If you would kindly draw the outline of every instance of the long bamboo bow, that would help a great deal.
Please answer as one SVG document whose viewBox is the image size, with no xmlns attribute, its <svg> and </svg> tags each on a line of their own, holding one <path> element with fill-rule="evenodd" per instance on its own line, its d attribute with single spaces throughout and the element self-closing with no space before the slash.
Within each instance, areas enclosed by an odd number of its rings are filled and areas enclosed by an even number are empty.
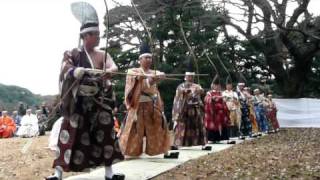
<svg viewBox="0 0 320 180">
<path fill-rule="evenodd" d="M 148 27 L 147 27 L 146 23 L 143 19 L 139 11 L 133 1 L 134 0 L 131 0 L 132 7 L 133 7 L 140 20 L 140 21 L 142 24 L 144 28 L 147 33 L 151 47 L 151 50 L 152 56 L 154 60 L 154 68 L 156 74 L 157 68 L 157 61 L 154 55 L 154 43 L 151 32 L 150 32 Z"/>
</svg>

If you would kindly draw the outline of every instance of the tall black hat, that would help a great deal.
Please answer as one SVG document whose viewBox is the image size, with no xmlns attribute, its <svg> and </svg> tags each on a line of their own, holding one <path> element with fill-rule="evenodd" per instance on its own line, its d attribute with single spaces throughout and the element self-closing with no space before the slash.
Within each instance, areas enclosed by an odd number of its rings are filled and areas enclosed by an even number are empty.
<svg viewBox="0 0 320 180">
<path fill-rule="evenodd" d="M 141 46 L 140 47 L 140 52 L 139 59 L 146 56 L 152 57 L 152 55 L 150 47 L 147 42 L 143 42 Z"/>
<path fill-rule="evenodd" d="M 194 66 L 194 64 L 191 57 L 189 56 L 186 57 L 187 64 L 188 62 L 187 67 L 187 72 L 186 70 L 185 75 L 195 75 Z"/>
<path fill-rule="evenodd" d="M 217 85 L 221 85 L 220 78 L 218 74 L 217 73 L 213 79 L 211 84 L 213 85 L 213 84 Z"/>
<path fill-rule="evenodd" d="M 232 80 L 230 74 L 226 79 L 226 84 L 232 84 Z"/>
</svg>

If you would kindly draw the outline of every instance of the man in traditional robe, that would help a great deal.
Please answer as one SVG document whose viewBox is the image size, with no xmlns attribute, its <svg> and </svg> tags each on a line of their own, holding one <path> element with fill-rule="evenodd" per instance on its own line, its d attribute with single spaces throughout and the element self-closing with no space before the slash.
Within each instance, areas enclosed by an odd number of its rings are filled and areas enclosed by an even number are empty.
<svg viewBox="0 0 320 180">
<path fill-rule="evenodd" d="M 22 137 L 26 137 L 26 138 L 38 136 L 39 132 L 39 129 L 38 120 L 36 116 L 37 115 L 32 114 L 32 109 L 27 109 L 26 111 L 26 115 L 23 116 L 21 120 L 21 125 L 19 129 L 16 134 L 17 136 Z"/>
<path fill-rule="evenodd" d="M 240 139 L 245 139 L 245 136 L 251 136 L 252 134 L 252 129 L 251 122 L 249 118 L 249 108 L 247 98 L 244 91 L 245 83 L 241 82 L 239 82 L 237 88 L 237 92 L 239 99 L 241 111 L 241 116 L 240 133 Z"/>
<path fill-rule="evenodd" d="M 8 138 L 12 137 L 14 133 L 16 130 L 16 126 L 14 120 L 9 116 L 8 115 L 7 111 L 2 111 L 2 116 L 0 118 L 0 138 Z"/>
<path fill-rule="evenodd" d="M 200 85 L 193 82 L 194 77 L 195 73 L 193 72 L 186 72 L 185 82 L 181 84 L 177 87 L 176 93 L 173 104 L 172 119 L 175 125 L 174 130 L 175 137 L 174 138 L 174 146 L 178 147 L 181 146 L 189 146 L 206 145 L 207 141 L 205 128 L 203 123 L 204 111 L 204 106 L 202 101 L 201 96 L 204 92 L 204 91 Z"/>
<path fill-rule="evenodd" d="M 277 117 L 277 112 L 278 110 L 275 103 L 272 99 L 272 94 L 268 94 L 268 96 L 266 97 L 268 97 L 266 101 L 267 101 L 267 117 L 271 122 L 273 129 L 273 131 L 277 132 L 278 130 L 279 132 L 279 123 Z"/>
<path fill-rule="evenodd" d="M 125 89 L 125 103 L 127 110 L 127 114 L 120 137 L 120 147 L 124 155 L 128 157 L 138 157 L 144 152 L 148 155 L 152 156 L 166 153 L 170 148 L 170 141 L 169 132 L 166 119 L 165 119 L 163 111 L 163 103 L 161 99 L 160 93 L 157 87 L 157 82 L 164 78 L 164 73 L 150 69 L 152 64 L 152 55 L 149 47 L 147 44 L 143 44 L 140 50 L 140 54 L 139 59 L 140 67 L 129 69 L 127 73 Z M 145 150 L 143 145 L 145 142 Z"/>
<path fill-rule="evenodd" d="M 258 135 L 259 135 L 259 128 L 256 118 L 256 116 L 254 108 L 254 97 L 251 93 L 251 91 L 249 87 L 245 87 L 244 89 L 244 93 L 247 99 L 247 101 L 249 108 L 249 118 L 251 122 L 252 130 L 252 136 L 255 137 Z"/>
<path fill-rule="evenodd" d="M 18 130 L 21 125 L 21 117 L 18 113 L 18 111 L 13 111 L 12 116 L 13 119 L 15 123 L 16 127 L 16 131 L 18 131 Z"/>
<path fill-rule="evenodd" d="M 208 91 L 205 97 L 205 116 L 204 120 L 206 129 L 207 130 L 208 140 L 214 143 L 216 143 L 222 140 L 229 140 L 229 134 L 228 130 L 230 123 L 229 111 L 227 106 L 224 100 L 221 91 L 221 86 L 219 80 L 218 81 L 217 79 L 212 82 L 211 87 L 212 90 Z"/>
<path fill-rule="evenodd" d="M 226 86 L 226 90 L 222 92 L 222 95 L 227 105 L 229 111 L 230 121 L 229 132 L 230 130 L 230 137 L 238 137 L 239 135 L 240 126 L 241 118 L 241 113 L 239 100 L 238 95 L 234 90 L 233 92 L 232 84 L 231 82 L 227 82 Z"/>
<path fill-rule="evenodd" d="M 268 127 L 268 121 L 266 115 L 266 102 L 265 98 L 263 94 L 261 94 L 259 89 L 255 89 L 254 92 L 254 107 L 256 115 L 257 123 L 258 121 L 260 131 L 266 133 L 268 133 L 269 128 Z"/>
<path fill-rule="evenodd" d="M 83 44 L 80 48 L 76 48 L 71 51 L 65 51 L 62 63 L 60 76 L 61 114 L 63 118 L 61 126 L 57 145 L 56 156 L 53 165 L 55 169 L 55 174 L 46 178 L 46 180 L 58 180 L 62 179 L 62 171 L 67 171 L 80 172 L 90 168 L 96 167 L 101 165 L 105 165 L 105 179 L 124 179 L 124 175 L 113 174 L 112 164 L 118 162 L 123 159 L 114 128 L 114 124 L 112 112 L 114 104 L 114 99 L 112 87 L 110 80 L 111 73 L 117 71 L 117 67 L 110 55 L 105 52 L 95 48 L 99 43 L 100 37 L 99 24 L 96 12 L 87 14 L 89 15 L 96 14 L 87 20 L 85 19 L 81 22 L 80 35 Z M 73 6 L 81 6 L 73 9 L 82 9 L 83 13 L 87 12 L 85 8 L 90 7 L 94 8 L 89 3 L 79 2 Z M 106 72 L 101 74 L 102 71 Z"/>
</svg>

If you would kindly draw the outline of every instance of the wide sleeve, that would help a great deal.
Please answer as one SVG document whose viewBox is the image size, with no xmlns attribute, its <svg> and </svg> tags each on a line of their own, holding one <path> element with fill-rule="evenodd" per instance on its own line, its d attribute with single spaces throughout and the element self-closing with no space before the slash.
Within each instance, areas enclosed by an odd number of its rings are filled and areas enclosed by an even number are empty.
<svg viewBox="0 0 320 180">
<path fill-rule="evenodd" d="M 105 68 L 107 72 L 108 71 L 114 72 L 118 71 L 118 67 L 113 60 L 113 58 L 109 55 L 111 54 L 107 53 L 107 57 L 106 64 Z M 102 54 L 105 55 L 105 52 Z"/>
<path fill-rule="evenodd" d="M 184 102 L 183 95 L 183 89 L 180 84 L 176 90 L 176 93 L 174 99 L 172 113 L 172 119 L 173 121 L 177 121 L 179 119 L 179 115 L 180 116 L 184 105 L 183 102 Z"/>
<path fill-rule="evenodd" d="M 66 80 L 68 78 L 73 78 L 72 73 L 74 69 L 77 65 L 76 62 L 80 55 L 79 52 L 79 50 L 75 49 L 71 50 L 73 51 L 65 51 L 63 55 L 63 58 L 61 63 L 60 74 L 59 80 L 60 82 Z"/>
<path fill-rule="evenodd" d="M 64 56 L 62 61 L 60 74 L 59 81 L 60 90 L 61 106 L 60 105 L 62 116 L 63 116 L 67 117 L 74 113 L 75 109 L 76 99 L 76 94 L 78 90 L 79 85 L 79 81 L 78 81 L 74 78 L 73 73 L 74 69 L 77 67 L 80 60 L 80 53 L 79 49 L 74 49 L 70 52 L 71 51 L 65 51 Z"/>
<path fill-rule="evenodd" d="M 210 122 L 212 120 L 214 113 L 213 105 L 212 96 L 210 92 L 207 92 L 207 93 L 205 97 L 205 116 L 204 118 L 205 122 L 205 126 L 208 127 L 208 122 Z"/>
<path fill-rule="evenodd" d="M 126 79 L 125 90 L 125 104 L 128 110 L 132 108 L 136 109 L 137 107 L 138 109 L 139 99 L 141 92 L 142 84 L 140 78 L 136 75 L 140 73 L 139 72 L 137 69 L 129 69 L 127 73 Z"/>
</svg>

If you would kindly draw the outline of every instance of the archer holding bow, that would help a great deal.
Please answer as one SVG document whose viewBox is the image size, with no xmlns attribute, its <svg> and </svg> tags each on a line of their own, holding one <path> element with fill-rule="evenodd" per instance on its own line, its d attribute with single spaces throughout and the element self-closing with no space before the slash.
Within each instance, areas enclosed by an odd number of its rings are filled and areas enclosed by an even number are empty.
<svg viewBox="0 0 320 180">
<path fill-rule="evenodd" d="M 139 156 L 144 152 L 149 155 L 152 156 L 168 152 L 170 146 L 170 141 L 167 123 L 163 111 L 163 103 L 161 99 L 160 93 L 157 87 L 157 82 L 165 78 L 165 73 L 151 69 L 152 61 L 152 55 L 150 51 L 150 47 L 146 44 L 141 44 L 139 60 L 140 67 L 129 69 L 127 73 L 125 91 L 125 102 L 128 112 L 122 132 L 120 136 L 120 147 L 124 155 L 131 156 Z M 145 149 L 143 148 L 144 140 L 146 144 Z M 148 75 L 146 76 L 141 76 L 141 74 Z"/>
<path fill-rule="evenodd" d="M 48 180 L 62 180 L 62 171 L 73 171 L 80 172 L 86 169 L 99 166 L 103 164 L 105 167 L 105 179 L 124 179 L 124 175 L 117 174 L 113 174 L 112 169 L 112 164 L 123 159 L 115 132 L 113 128 L 114 122 L 112 112 L 114 103 L 112 87 L 108 75 L 102 77 L 87 74 L 85 68 L 105 70 L 111 72 L 117 71 L 117 67 L 109 54 L 105 55 L 105 52 L 94 49 L 99 43 L 100 37 L 98 17 L 95 10 L 90 4 L 83 2 L 76 2 L 71 5 L 72 11 L 75 16 L 81 23 L 80 32 L 80 37 L 84 45 L 69 52 L 65 52 L 62 64 L 60 78 L 61 112 L 63 118 L 56 148 L 56 157 L 53 164 L 53 168 L 55 168 L 55 174 L 44 179 Z"/>
</svg>

